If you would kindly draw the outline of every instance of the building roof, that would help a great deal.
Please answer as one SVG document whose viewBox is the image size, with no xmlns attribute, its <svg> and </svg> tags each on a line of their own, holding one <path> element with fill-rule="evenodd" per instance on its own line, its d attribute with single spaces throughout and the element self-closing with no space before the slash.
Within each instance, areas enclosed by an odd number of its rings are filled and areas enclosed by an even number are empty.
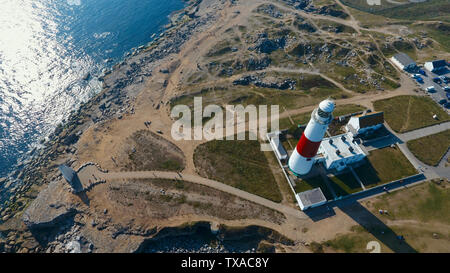
<svg viewBox="0 0 450 273">
<path fill-rule="evenodd" d="M 316 205 L 326 202 L 327 200 L 323 194 L 320 188 L 316 188 L 314 189 L 299 193 L 297 195 L 303 206 L 304 207 L 308 207 L 318 204 Z M 299 182 L 302 183 L 306 183 L 304 182 Z"/>
<path fill-rule="evenodd" d="M 431 63 L 433 68 L 441 68 L 446 66 L 447 64 L 448 63 L 444 60 L 435 60 L 437 61 L 428 62 Z"/>
<path fill-rule="evenodd" d="M 353 137 L 349 133 L 335 136 L 328 138 L 324 138 L 319 148 L 319 153 L 321 153 L 325 156 L 327 161 L 336 161 L 345 158 L 356 156 L 361 154 L 365 155 L 364 151 L 361 148 L 358 144 L 353 141 Z"/>
<path fill-rule="evenodd" d="M 399 63 L 401 63 L 403 66 L 407 66 L 411 64 L 415 64 L 414 60 L 410 58 L 407 54 L 403 53 L 399 53 L 393 56 Z"/>
<path fill-rule="evenodd" d="M 360 129 L 369 127 L 384 123 L 384 113 L 382 112 L 371 112 L 369 113 L 364 113 L 360 115 L 354 116 L 355 119 L 356 117 L 359 121 L 359 127 Z"/>
<path fill-rule="evenodd" d="M 281 141 L 280 141 L 278 136 L 274 137 L 273 137 L 270 139 L 271 145 L 277 155 L 280 160 L 282 159 L 286 159 L 287 157 L 287 153 L 283 146 L 282 147 Z"/>
</svg>

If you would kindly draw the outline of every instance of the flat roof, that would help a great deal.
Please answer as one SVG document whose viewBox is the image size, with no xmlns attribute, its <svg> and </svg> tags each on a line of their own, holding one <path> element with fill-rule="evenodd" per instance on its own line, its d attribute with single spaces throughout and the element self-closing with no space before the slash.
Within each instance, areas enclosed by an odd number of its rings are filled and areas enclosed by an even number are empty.
<svg viewBox="0 0 450 273">
<path fill-rule="evenodd" d="M 436 61 L 427 62 L 432 64 L 434 68 L 445 67 L 447 64 L 448 63 L 444 60 L 434 60 Z"/>
<path fill-rule="evenodd" d="M 297 195 L 301 202 L 304 207 L 309 207 L 314 205 L 323 203 L 327 201 L 320 188 L 314 188 L 314 189 L 299 193 Z M 299 182 L 302 183 L 306 183 L 304 182 Z"/>
<path fill-rule="evenodd" d="M 344 158 L 351 157 L 355 156 L 359 154 L 365 154 L 358 144 L 353 142 L 353 138 L 350 134 L 346 133 L 328 138 L 324 138 L 319 148 L 319 152 L 329 157 L 327 160 L 335 161 Z M 340 151 L 338 156 L 337 151 Z"/>
<path fill-rule="evenodd" d="M 395 55 L 394 54 L 394 58 L 403 65 L 406 66 L 411 64 L 415 64 L 414 60 L 410 58 L 407 54 L 403 53 L 399 53 Z"/>
<path fill-rule="evenodd" d="M 359 119 L 359 123 L 360 129 L 363 128 L 370 127 L 375 125 L 384 123 L 384 112 L 371 112 L 359 115 L 352 117 L 353 118 L 357 118 Z"/>
<path fill-rule="evenodd" d="M 281 141 L 280 141 L 278 136 L 274 137 L 273 136 L 270 140 L 271 143 L 273 148 L 275 149 L 275 151 L 280 159 L 284 159 L 287 157 L 287 153 L 283 146 L 282 147 Z"/>
</svg>

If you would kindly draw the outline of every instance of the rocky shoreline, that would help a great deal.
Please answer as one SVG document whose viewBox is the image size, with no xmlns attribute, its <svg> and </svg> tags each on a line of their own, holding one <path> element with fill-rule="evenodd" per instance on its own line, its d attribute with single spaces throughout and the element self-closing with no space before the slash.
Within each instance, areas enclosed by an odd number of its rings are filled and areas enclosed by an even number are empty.
<svg viewBox="0 0 450 273">
<path fill-rule="evenodd" d="M 211 25 L 218 17 L 217 6 L 202 12 L 201 16 L 196 15 L 203 0 L 190 1 L 186 8 L 174 14 L 170 23 L 162 34 L 147 46 L 138 47 L 123 61 L 113 67 L 111 71 L 105 70 L 100 78 L 103 83 L 102 91 L 81 106 L 75 111 L 47 137 L 46 141 L 41 143 L 42 148 L 29 151 L 29 159 L 19 164 L 18 169 L 7 178 L 1 178 L 0 184 L 0 252 L 12 252 L 27 253 L 31 252 L 70 253 L 109 252 L 113 246 L 108 242 L 96 245 L 83 235 L 82 230 L 88 227 L 98 231 L 105 230 L 116 230 L 111 234 L 112 239 L 119 238 L 129 243 L 122 251 L 133 252 L 173 252 L 177 253 L 196 252 L 210 253 L 235 252 L 273 252 L 275 243 L 283 242 L 289 245 L 293 243 L 270 229 L 254 226 L 239 228 L 232 228 L 206 222 L 189 223 L 176 227 L 156 227 L 144 230 L 126 223 L 124 227 L 109 227 L 108 213 L 106 209 L 91 222 L 85 223 L 81 205 L 60 202 L 51 194 L 56 193 L 66 195 L 72 194 L 67 184 L 56 183 L 62 178 L 56 167 L 63 163 L 77 170 L 96 163 L 77 162 L 75 155 L 77 151 L 77 143 L 83 132 L 93 125 L 134 113 L 134 102 L 145 81 L 167 56 L 179 52 L 184 43 L 194 34 Z M 39 198 L 49 204 L 36 205 L 34 201 L 39 194 Z M 36 215 L 29 215 L 35 210 L 42 211 Z M 229 1 L 218 1 L 222 6 Z M 45 208 L 53 211 L 46 213 Z M 123 239 L 131 237 L 136 239 Z"/>
<path fill-rule="evenodd" d="M 64 163 L 75 168 L 83 163 L 75 161 L 74 156 L 77 150 L 76 144 L 79 138 L 91 125 L 111 119 L 134 113 L 134 100 L 142 88 L 146 77 L 152 76 L 152 72 L 166 57 L 179 52 L 184 43 L 194 34 L 211 25 L 218 16 L 215 8 L 202 12 L 203 16 L 196 16 L 202 0 L 189 0 L 186 8 L 172 15 L 171 22 L 159 36 L 146 46 L 141 46 L 136 49 L 123 61 L 113 66 L 112 70 L 104 70 L 99 80 L 103 82 L 103 88 L 101 92 L 86 102 L 81 104 L 78 110 L 72 112 L 63 124 L 58 125 L 45 141 L 40 143 L 42 147 L 28 152 L 29 158 L 17 165 L 17 169 L 6 178 L 0 178 L 0 225 L 5 226 L 6 222 L 13 221 L 16 228 L 11 228 L 7 225 L 0 229 L 0 252 L 6 251 L 19 252 L 24 249 L 16 238 L 28 239 L 29 235 L 23 236 L 21 234 L 30 232 L 25 227 L 20 227 L 21 218 L 24 211 L 37 196 L 42 188 L 61 177 L 56 167 L 60 164 Z M 24 248 L 26 252 L 31 251 L 44 251 L 40 246 Z M 71 247 L 77 250 L 77 244 Z"/>
<path fill-rule="evenodd" d="M 29 158 L 17 165 L 15 170 L 6 177 L 0 179 L 0 223 L 9 219 L 14 211 L 19 211 L 24 208 L 24 204 L 18 204 L 18 207 L 12 208 L 13 204 L 25 196 L 30 189 L 32 185 L 39 185 L 47 184 L 58 177 L 53 161 L 60 158 L 67 159 L 66 164 L 75 166 L 74 161 L 71 157 L 77 150 L 76 143 L 84 131 L 94 124 L 114 118 L 119 118 L 124 115 L 134 113 L 133 101 L 139 92 L 145 77 L 151 76 L 152 68 L 158 66 L 160 61 L 171 54 L 179 52 L 180 48 L 199 27 L 207 25 L 211 21 L 204 18 L 194 18 L 194 12 L 202 0 L 190 0 L 186 8 L 176 13 L 169 24 L 161 35 L 146 46 L 141 46 L 136 49 L 123 61 L 113 66 L 112 70 L 105 70 L 99 80 L 103 82 L 103 87 L 101 92 L 83 104 L 66 119 L 63 123 L 58 125 L 52 133 L 47 136 L 46 141 L 40 143 L 42 148 L 36 148 L 28 152 Z M 188 16 L 192 20 L 186 21 L 183 16 Z"/>
<path fill-rule="evenodd" d="M 191 223 L 177 227 L 164 228 L 152 238 L 145 240 L 135 252 L 154 253 L 245 253 L 268 252 L 275 252 L 274 244 L 281 242 L 284 245 L 293 245 L 294 242 L 269 229 L 256 226 L 250 226 L 239 228 L 229 227 L 222 224 L 214 230 L 214 224 L 206 222 Z"/>
</svg>

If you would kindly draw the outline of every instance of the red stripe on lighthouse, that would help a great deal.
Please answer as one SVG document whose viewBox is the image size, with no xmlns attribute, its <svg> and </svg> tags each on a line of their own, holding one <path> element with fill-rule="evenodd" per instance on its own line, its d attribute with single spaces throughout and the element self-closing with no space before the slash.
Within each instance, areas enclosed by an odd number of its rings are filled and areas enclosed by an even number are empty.
<svg viewBox="0 0 450 273">
<path fill-rule="evenodd" d="M 307 158 L 311 158 L 315 156 L 320 146 L 321 141 L 317 142 L 313 142 L 308 139 L 303 133 L 301 138 L 298 143 L 296 147 L 298 153 L 302 156 Z"/>
</svg>

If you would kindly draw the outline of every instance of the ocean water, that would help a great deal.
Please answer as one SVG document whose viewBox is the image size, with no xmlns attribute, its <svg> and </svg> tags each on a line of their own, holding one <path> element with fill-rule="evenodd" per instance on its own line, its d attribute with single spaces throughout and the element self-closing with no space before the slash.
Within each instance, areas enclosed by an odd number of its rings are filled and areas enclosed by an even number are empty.
<svg viewBox="0 0 450 273">
<path fill-rule="evenodd" d="M 160 32 L 163 26 L 169 22 L 168 16 L 174 11 L 182 9 L 186 4 L 181 0 L 0 0 L 0 177 L 7 175 L 21 159 L 61 122 L 73 110 L 77 109 L 79 104 L 100 91 L 101 85 L 97 78 L 105 67 L 110 67 L 121 60 L 131 50 L 152 40 L 151 36 Z"/>
</svg>

